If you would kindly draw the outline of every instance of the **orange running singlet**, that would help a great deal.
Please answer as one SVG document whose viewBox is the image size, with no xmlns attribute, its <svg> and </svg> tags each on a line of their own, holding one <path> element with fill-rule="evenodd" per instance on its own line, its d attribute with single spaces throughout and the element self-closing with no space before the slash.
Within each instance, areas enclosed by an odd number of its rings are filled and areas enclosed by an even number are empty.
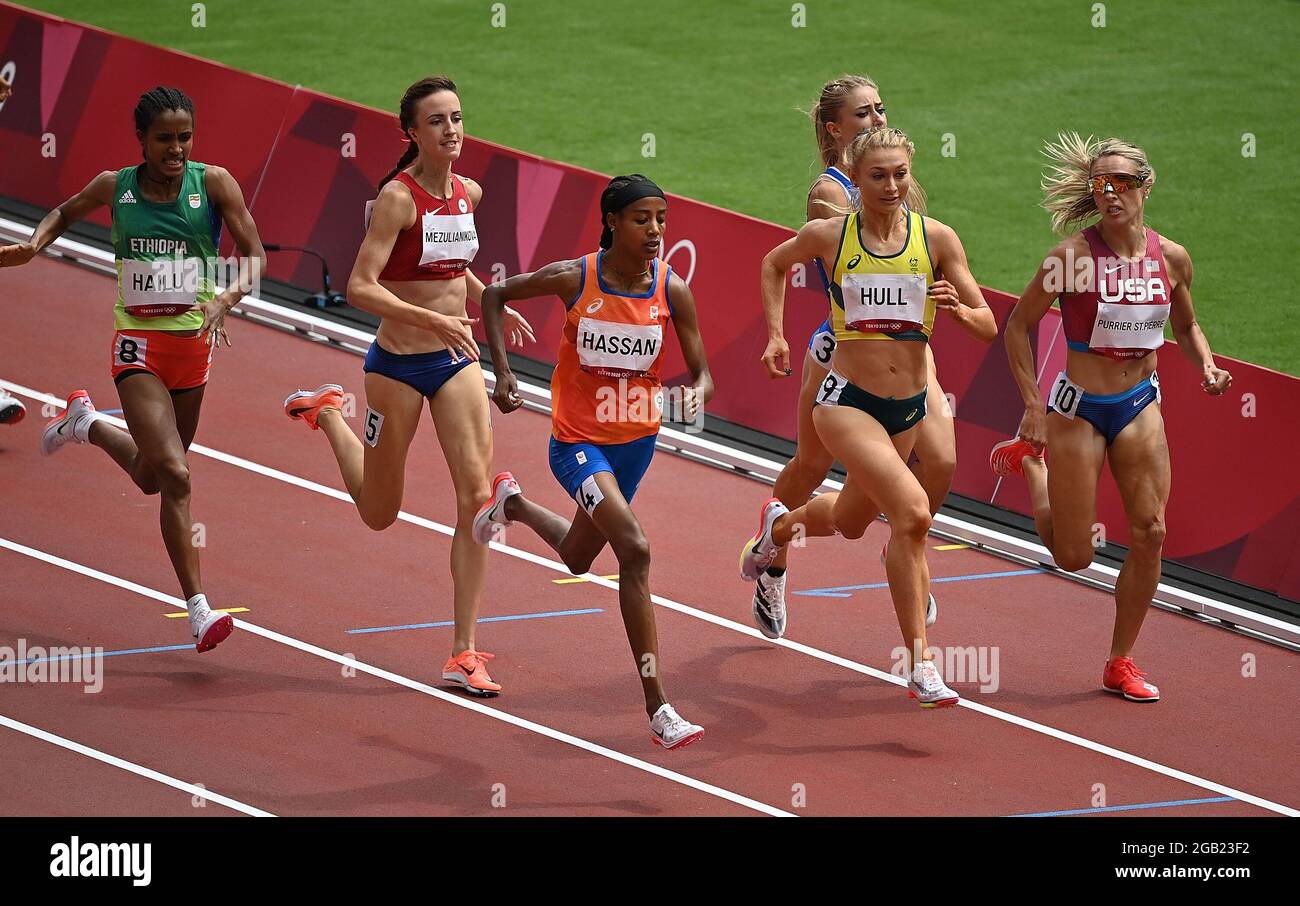
<svg viewBox="0 0 1300 906">
<path fill-rule="evenodd" d="M 666 329 L 672 313 L 667 291 L 672 268 L 656 258 L 652 263 L 652 284 L 646 294 L 627 295 L 610 290 L 600 278 L 599 267 L 603 252 L 595 252 L 582 258 L 582 283 L 576 299 L 569 303 L 551 384 L 554 437 L 565 443 L 623 444 L 654 434 L 659 431 L 663 402 L 659 365 Z"/>
</svg>

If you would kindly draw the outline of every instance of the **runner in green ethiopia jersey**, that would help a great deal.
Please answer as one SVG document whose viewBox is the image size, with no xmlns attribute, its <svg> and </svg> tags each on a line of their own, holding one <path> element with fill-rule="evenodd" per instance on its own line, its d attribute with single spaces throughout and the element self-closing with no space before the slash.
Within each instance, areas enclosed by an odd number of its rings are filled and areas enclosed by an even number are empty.
<svg viewBox="0 0 1300 906">
<path fill-rule="evenodd" d="M 63 415 L 50 421 L 42 436 L 42 454 L 50 455 L 69 443 L 92 444 L 106 451 L 145 494 L 160 494 L 162 536 L 185 597 L 198 652 L 208 651 L 231 634 L 234 620 L 227 614 L 211 609 L 201 587 L 198 549 L 192 543 L 189 469 L 185 456 L 196 431 L 213 352 L 228 338 L 223 319 L 265 268 L 265 252 L 239 186 L 226 169 L 190 160 L 195 120 L 194 103 L 179 89 L 158 87 L 141 96 L 133 114 L 144 161 L 119 170 L 102 172 L 80 192 L 44 217 L 28 243 L 0 247 L 0 267 L 25 265 L 73 224 L 101 206 L 110 206 L 117 279 L 111 366 L 128 429 L 119 429 L 96 410 L 84 389 L 72 392 Z M 218 250 L 222 225 L 228 228 L 241 256 L 238 281 L 218 293 Z"/>
</svg>

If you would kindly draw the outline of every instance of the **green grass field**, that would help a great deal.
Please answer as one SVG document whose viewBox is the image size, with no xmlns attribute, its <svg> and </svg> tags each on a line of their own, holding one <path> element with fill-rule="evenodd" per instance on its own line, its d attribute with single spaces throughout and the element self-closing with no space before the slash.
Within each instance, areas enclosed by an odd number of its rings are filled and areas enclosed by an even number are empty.
<svg viewBox="0 0 1300 906">
<path fill-rule="evenodd" d="M 793 27 L 792 3 L 781 0 L 623 2 L 619 0 L 505 0 L 505 28 L 493 27 L 491 2 L 280 0 L 274 4 L 210 0 L 205 28 L 192 27 L 190 2 L 43 0 L 30 6 L 293 83 L 394 111 L 403 88 L 421 75 L 443 72 L 458 80 L 470 134 L 607 173 L 642 171 L 672 191 L 783 224 L 799 226 L 807 184 L 819 168 L 806 111 L 825 79 L 847 72 L 869 73 L 881 86 L 892 124 L 909 132 L 919 148 L 915 171 L 931 197 L 931 214 L 957 229 L 981 283 L 1019 293 L 1053 240 L 1038 192 L 1042 142 L 1061 128 L 1124 137 L 1144 146 L 1159 177 L 1147 209 L 1150 225 L 1188 247 L 1197 268 L 1193 290 L 1200 320 L 1216 351 L 1300 375 L 1300 334 L 1293 319 L 1300 127 L 1296 115 L 1300 67 L 1300 4 L 1278 0 L 1186 4 L 1177 0 L 1110 0 L 1104 27 L 1093 27 L 1095 4 L 1084 0 L 1003 0 L 999 3 L 807 0 L 805 27 Z M 655 159 L 641 157 L 644 133 L 655 135 Z M 956 156 L 940 155 L 944 134 L 955 136 Z M 1254 135 L 1255 156 L 1242 155 L 1245 134 Z"/>
</svg>

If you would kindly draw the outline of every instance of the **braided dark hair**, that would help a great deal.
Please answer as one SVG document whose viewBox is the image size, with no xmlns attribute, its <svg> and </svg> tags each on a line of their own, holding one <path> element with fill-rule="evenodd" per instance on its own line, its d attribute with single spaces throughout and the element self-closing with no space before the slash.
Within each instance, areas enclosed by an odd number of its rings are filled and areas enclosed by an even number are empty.
<svg viewBox="0 0 1300 906">
<path fill-rule="evenodd" d="M 137 131 L 142 133 L 146 132 L 160 113 L 170 110 L 179 110 L 187 112 L 193 121 L 195 115 L 193 102 L 184 92 L 176 88 L 159 86 L 140 96 L 134 111 L 134 120 Z"/>
<path fill-rule="evenodd" d="M 448 76 L 436 76 L 423 78 L 407 88 L 400 102 L 399 119 L 403 133 L 407 135 L 407 146 L 396 165 L 379 183 L 379 190 L 418 157 L 418 147 L 408 132 L 415 127 L 415 108 L 417 103 L 424 98 L 442 91 L 458 92 L 456 85 Z"/>
</svg>

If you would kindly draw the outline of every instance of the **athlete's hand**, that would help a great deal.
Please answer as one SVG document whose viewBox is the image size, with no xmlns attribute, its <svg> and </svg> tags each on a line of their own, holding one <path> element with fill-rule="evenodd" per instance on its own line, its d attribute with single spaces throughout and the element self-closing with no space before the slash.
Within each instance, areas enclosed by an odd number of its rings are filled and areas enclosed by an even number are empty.
<svg viewBox="0 0 1300 906">
<path fill-rule="evenodd" d="M 23 265 L 36 256 L 37 252 L 34 246 L 28 243 L 14 245 L 0 246 L 0 267 Z"/>
<path fill-rule="evenodd" d="M 520 314 L 509 307 L 504 305 L 504 313 L 505 317 L 504 328 L 510 343 L 521 347 L 525 345 L 525 336 L 528 342 L 536 342 L 534 332 L 525 318 Z"/>
<path fill-rule="evenodd" d="M 0 77 L 0 103 L 2 103 L 8 99 L 12 92 L 11 84 L 2 77 Z"/>
<path fill-rule="evenodd" d="M 762 362 L 766 367 L 771 378 L 788 377 L 791 373 L 789 347 L 783 337 L 769 339 L 765 352 L 762 357 Z"/>
<path fill-rule="evenodd" d="M 946 280 L 939 280 L 927 287 L 927 295 L 934 299 L 937 309 L 946 310 L 955 317 L 958 317 L 958 311 L 960 307 L 959 295 L 954 285 Z"/>
<path fill-rule="evenodd" d="M 694 423 L 701 409 L 700 397 L 697 387 L 688 385 L 682 385 L 667 389 L 666 398 L 665 415 L 669 421 L 684 423 Z"/>
<path fill-rule="evenodd" d="M 204 339 L 204 344 L 218 349 L 223 339 L 227 348 L 232 344 L 224 326 L 224 318 L 235 302 L 227 294 L 223 293 L 200 305 L 204 318 L 198 336 Z"/>
<path fill-rule="evenodd" d="M 512 372 L 507 371 L 503 374 L 498 372 L 496 378 L 495 386 L 492 398 L 500 411 L 508 414 L 523 405 L 523 399 L 517 388 L 517 380 Z"/>
<path fill-rule="evenodd" d="M 1221 395 L 1231 386 L 1232 380 L 1231 374 L 1225 370 L 1217 368 L 1212 364 L 1204 366 L 1202 385 L 1204 392 L 1216 396 Z"/>
<path fill-rule="evenodd" d="M 435 312 L 431 312 L 430 330 L 446 345 L 454 361 L 462 356 L 471 361 L 479 361 L 479 352 L 477 344 L 472 334 L 470 325 L 476 323 L 476 319 L 443 315 Z"/>
<path fill-rule="evenodd" d="M 1018 433 L 1019 436 L 1034 448 L 1035 453 L 1040 453 L 1047 444 L 1046 413 L 1041 407 L 1026 408 Z"/>
</svg>

